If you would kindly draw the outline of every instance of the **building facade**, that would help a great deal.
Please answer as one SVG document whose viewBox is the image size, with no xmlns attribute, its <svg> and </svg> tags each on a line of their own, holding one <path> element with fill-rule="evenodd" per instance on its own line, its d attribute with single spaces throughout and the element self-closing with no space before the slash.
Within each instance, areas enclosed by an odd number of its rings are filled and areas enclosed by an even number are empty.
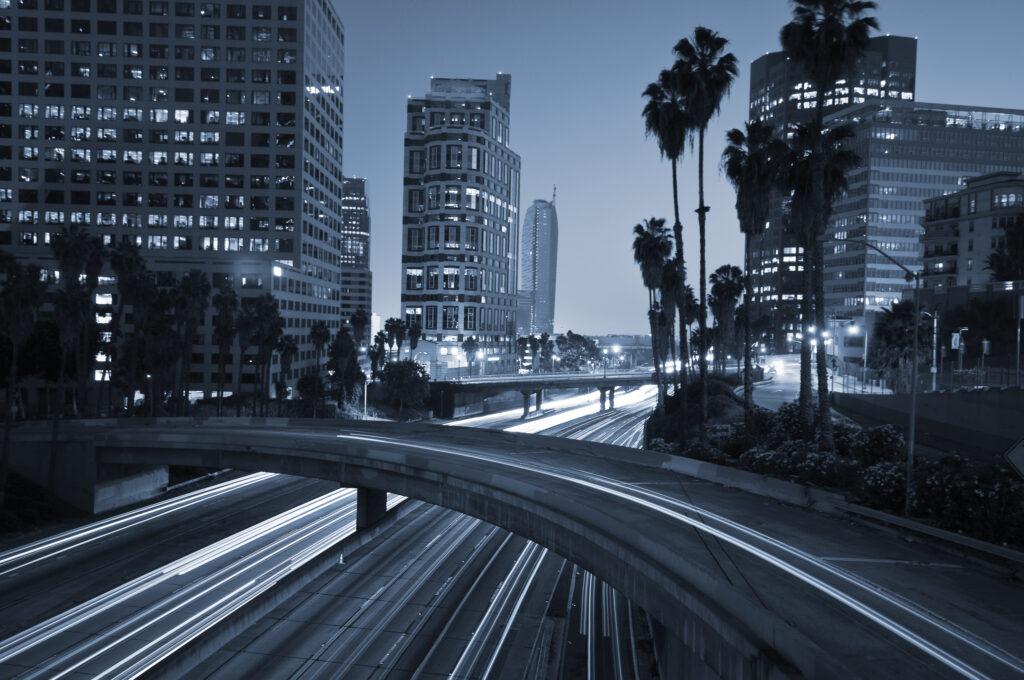
<svg viewBox="0 0 1024 680">
<path fill-rule="evenodd" d="M 165 282 L 196 268 L 206 273 L 214 286 L 229 281 L 244 300 L 267 292 L 274 295 L 300 350 L 290 376 L 314 370 L 308 327 L 321 318 L 336 330 L 340 324 L 342 253 L 342 118 L 344 29 L 330 2 L 143 2 L 136 0 L 50 0 L 0 4 L 0 63 L 0 247 L 52 271 L 51 241 L 73 224 L 101 237 L 108 247 L 124 240 L 138 245 L 150 268 Z M 194 347 L 189 388 L 209 394 L 217 380 L 209 310 Z M 242 374 L 243 392 L 254 376 Z"/>
<path fill-rule="evenodd" d="M 467 363 L 459 347 L 468 336 L 477 338 L 486 361 L 511 370 L 515 359 L 514 341 L 518 295 L 518 246 L 520 157 L 509 147 L 511 75 L 499 73 L 494 80 L 432 78 L 429 94 L 408 100 L 404 155 L 405 166 L 401 308 L 405 321 L 421 325 L 424 340 L 439 343 L 439 354 L 451 369 Z"/>
<path fill-rule="evenodd" d="M 1007 229 L 1024 229 L 1024 174 L 1017 172 L 997 172 L 969 179 L 962 190 L 955 193 L 926 200 L 923 222 L 923 267 L 922 286 L 931 289 L 970 287 L 991 282 L 996 273 L 987 265 L 992 254 L 1006 252 Z M 1024 168 L 1024 154 L 1020 160 L 1020 167 Z"/>
<path fill-rule="evenodd" d="M 537 199 L 526 209 L 522 223 L 519 253 L 519 278 L 520 310 L 517 322 L 519 335 L 539 335 L 545 333 L 554 334 L 558 237 L 558 223 L 554 200 L 550 201 Z"/>
<path fill-rule="evenodd" d="M 1024 165 L 1024 111 L 908 102 L 883 105 L 875 104 L 848 108 L 831 116 L 829 123 L 852 125 L 856 133 L 850 145 L 862 159 L 862 165 L 847 175 L 848 190 L 835 204 L 827 233 L 830 238 L 868 240 L 913 272 L 921 271 L 923 253 L 930 247 L 923 229 L 928 198 L 967 191 L 969 178 L 994 172 L 1019 172 Z M 902 269 L 874 251 L 854 243 L 837 242 L 826 246 L 824 279 L 827 316 L 867 328 L 869 338 L 875 315 L 901 298 L 905 290 L 912 285 Z M 968 254 L 956 270 L 972 271 L 975 278 L 983 275 L 984 260 Z M 849 346 L 850 361 L 863 362 L 863 336 L 842 338 Z M 982 246 L 977 238 L 973 247 Z"/>
<path fill-rule="evenodd" d="M 776 352 L 796 351 L 799 347 L 800 313 L 804 251 L 794 227 L 790 225 L 785 199 L 777 194 L 772 197 L 768 220 L 760 234 L 750 240 L 751 273 L 754 296 L 751 306 L 755 315 L 769 320 L 769 348 Z M 896 102 L 914 101 L 916 94 L 917 41 L 913 38 L 894 36 L 880 36 L 871 39 L 865 53 L 849 74 L 837 80 L 834 88 L 825 94 L 825 111 L 827 115 L 851 106 L 875 101 Z M 781 136 L 792 125 L 811 122 L 815 114 L 815 93 L 802 70 L 782 52 L 772 52 L 752 62 L 749 98 L 749 119 L 772 124 Z"/>
<path fill-rule="evenodd" d="M 372 310 L 372 275 L 369 264 L 370 252 L 370 217 L 365 178 L 346 177 L 343 182 L 342 221 L 342 234 L 340 240 L 341 262 L 341 306 L 340 310 L 342 321 L 347 322 L 356 311 L 361 308 L 369 315 Z M 358 342 L 365 342 L 368 338 L 359 338 Z"/>
</svg>

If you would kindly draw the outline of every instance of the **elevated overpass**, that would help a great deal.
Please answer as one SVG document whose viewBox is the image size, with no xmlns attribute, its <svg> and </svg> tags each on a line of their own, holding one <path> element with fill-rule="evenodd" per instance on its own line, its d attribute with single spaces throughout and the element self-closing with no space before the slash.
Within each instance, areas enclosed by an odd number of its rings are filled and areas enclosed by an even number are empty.
<svg viewBox="0 0 1024 680">
<path fill-rule="evenodd" d="M 480 399 L 505 392 L 520 391 L 523 398 L 523 417 L 530 413 L 532 398 L 537 411 L 541 408 L 544 389 L 596 389 L 600 391 L 602 410 L 607 404 L 614 409 L 615 388 L 636 387 L 654 383 L 655 379 L 651 368 L 626 371 L 613 371 L 593 373 L 573 373 L 569 372 L 535 373 L 520 375 L 486 376 L 431 382 L 431 403 L 434 416 L 438 418 L 454 418 L 457 405 L 467 397 Z"/>
<path fill-rule="evenodd" d="M 66 423 L 62 437 L 60 460 L 99 467 L 177 465 L 273 472 L 331 480 L 359 490 L 359 525 L 370 526 L 384 513 L 384 493 L 389 491 L 459 511 L 522 535 L 578 564 L 649 612 L 672 635 L 666 650 L 679 677 L 763 678 L 785 676 L 824 677 L 1005 677 L 1024 672 L 1020 648 L 1008 652 L 925 608 L 838 568 L 828 559 L 797 548 L 729 517 L 727 507 L 694 506 L 684 488 L 696 480 L 670 472 L 671 456 L 606 445 L 552 438 L 418 424 L 346 423 L 340 427 L 280 420 L 261 424 L 225 419 L 198 424 L 188 421 L 147 424 L 139 421 Z M 50 428 L 41 424 L 17 428 L 16 446 L 20 456 L 48 457 Z M 908 590 L 970 588 L 972 579 L 933 570 L 917 577 Z M 1021 591 L 1009 589 L 984 605 L 996 629 L 1014 630 L 1013 612 L 1003 613 L 998 603 L 1012 601 Z M 772 524 L 772 503 L 764 503 L 758 526 Z M 829 532 L 851 532 L 846 523 L 831 523 Z M 668 493 L 666 484 L 683 487 L 682 494 Z M 812 526 L 816 512 L 803 510 Z"/>
</svg>

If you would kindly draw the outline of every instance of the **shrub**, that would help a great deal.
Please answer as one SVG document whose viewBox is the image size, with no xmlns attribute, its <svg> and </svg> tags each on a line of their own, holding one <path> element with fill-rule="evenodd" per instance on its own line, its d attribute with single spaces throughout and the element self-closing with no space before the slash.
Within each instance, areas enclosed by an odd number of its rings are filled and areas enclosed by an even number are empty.
<svg viewBox="0 0 1024 680">
<path fill-rule="evenodd" d="M 794 477 L 798 475 L 801 466 L 808 453 L 808 449 L 806 443 L 798 441 L 790 441 L 782 443 L 775 447 L 762 446 L 753 448 L 741 455 L 740 462 L 742 466 L 759 473 L 779 476 Z"/>
<path fill-rule="evenodd" d="M 859 468 L 855 462 L 830 452 L 810 451 L 797 464 L 796 478 L 803 483 L 832 487 L 846 487 L 857 478 Z"/>
<path fill-rule="evenodd" d="M 852 446 L 852 454 L 865 468 L 884 461 L 896 462 L 906 459 L 906 447 L 902 433 L 899 429 L 890 424 L 863 430 Z"/>
<path fill-rule="evenodd" d="M 700 440 L 693 440 L 681 449 L 681 455 L 692 459 L 716 463 L 723 462 L 726 458 L 722 451 L 710 444 L 701 442 Z"/>
<path fill-rule="evenodd" d="M 879 462 L 869 467 L 862 472 L 859 486 L 856 493 L 858 500 L 868 506 L 895 512 L 903 508 L 905 497 L 906 478 L 904 466 L 891 462 Z"/>
<path fill-rule="evenodd" d="M 674 454 L 678 452 L 675 446 L 658 437 L 653 437 L 646 447 L 649 450 L 662 453 Z"/>
<path fill-rule="evenodd" d="M 801 417 L 798 403 L 787 403 L 780 407 L 772 420 L 769 438 L 773 441 L 779 442 L 808 439 L 811 433 L 808 427 Z"/>
<path fill-rule="evenodd" d="M 845 423 L 835 423 L 833 426 L 833 438 L 835 446 L 835 451 L 837 455 L 846 458 L 856 457 L 855 451 L 862 439 L 862 429 L 856 426 Z"/>
</svg>

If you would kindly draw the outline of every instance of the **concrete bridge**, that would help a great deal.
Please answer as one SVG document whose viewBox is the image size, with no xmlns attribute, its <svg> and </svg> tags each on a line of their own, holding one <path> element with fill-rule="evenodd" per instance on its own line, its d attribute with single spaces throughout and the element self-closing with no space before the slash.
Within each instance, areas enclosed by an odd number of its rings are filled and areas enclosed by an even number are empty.
<svg viewBox="0 0 1024 680">
<path fill-rule="evenodd" d="M 548 389 L 596 389 L 600 391 L 602 411 L 607 406 L 614 409 L 615 388 L 636 387 L 654 383 L 654 374 L 649 370 L 613 371 L 594 373 L 541 373 L 511 376 L 476 377 L 449 381 L 435 381 L 431 383 L 431 399 L 434 416 L 438 418 L 453 418 L 461 406 L 501 393 L 517 391 L 521 392 L 523 401 L 523 418 L 527 417 L 531 410 L 540 410 L 543 402 L 543 390 Z"/>
<path fill-rule="evenodd" d="M 1015 662 L 987 651 L 990 647 L 929 611 L 836 568 L 828 561 L 689 501 L 694 479 L 673 473 L 671 456 L 598 444 L 545 437 L 417 424 L 347 423 L 340 427 L 280 420 L 261 423 L 220 421 L 66 423 L 62 439 L 59 466 L 101 478 L 110 470 L 180 465 L 272 472 L 331 480 L 359 490 L 359 525 L 370 526 L 383 514 L 385 492 L 390 491 L 474 516 L 523 536 L 575 562 L 649 612 L 660 624 L 662 667 L 672 669 L 671 677 L 765 678 L 770 677 L 997 677 Z M 17 428 L 18 458 L 48 459 L 50 430 L 43 424 Z M 870 552 L 862 533 L 834 520 L 822 538 Z M 753 498 L 759 525 L 770 524 L 776 504 Z M 951 587 L 938 576 L 915 579 L 914 589 L 935 588 Z M 993 626 L 1015 627 L 979 599 Z M 798 510 L 803 522 L 824 522 L 812 510 Z M 1013 596 L 1001 591 L 992 600 L 1010 602 Z M 967 579 L 959 578 L 957 588 L 968 588 Z"/>
</svg>

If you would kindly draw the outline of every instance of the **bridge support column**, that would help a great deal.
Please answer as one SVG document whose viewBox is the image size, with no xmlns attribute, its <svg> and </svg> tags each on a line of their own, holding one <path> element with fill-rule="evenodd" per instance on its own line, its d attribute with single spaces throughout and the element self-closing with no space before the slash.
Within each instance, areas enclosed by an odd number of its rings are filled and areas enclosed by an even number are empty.
<svg viewBox="0 0 1024 680">
<path fill-rule="evenodd" d="M 521 392 L 523 399 L 523 413 L 521 419 L 525 420 L 528 416 L 530 411 L 530 400 L 531 394 L 528 392 L 525 391 Z"/>
<path fill-rule="evenodd" d="M 609 408 L 614 410 L 615 406 L 615 387 L 613 386 L 608 389 L 609 401 Z"/>
<path fill-rule="evenodd" d="M 542 408 L 542 400 L 543 390 L 537 390 L 535 394 L 535 410 L 539 412 Z"/>
<path fill-rule="evenodd" d="M 357 530 L 366 529 L 374 525 L 384 517 L 387 511 L 387 492 L 365 488 L 357 488 L 357 515 L 356 520 Z"/>
<path fill-rule="evenodd" d="M 606 406 L 607 390 L 604 388 L 600 388 L 600 411 L 606 411 Z"/>
</svg>

